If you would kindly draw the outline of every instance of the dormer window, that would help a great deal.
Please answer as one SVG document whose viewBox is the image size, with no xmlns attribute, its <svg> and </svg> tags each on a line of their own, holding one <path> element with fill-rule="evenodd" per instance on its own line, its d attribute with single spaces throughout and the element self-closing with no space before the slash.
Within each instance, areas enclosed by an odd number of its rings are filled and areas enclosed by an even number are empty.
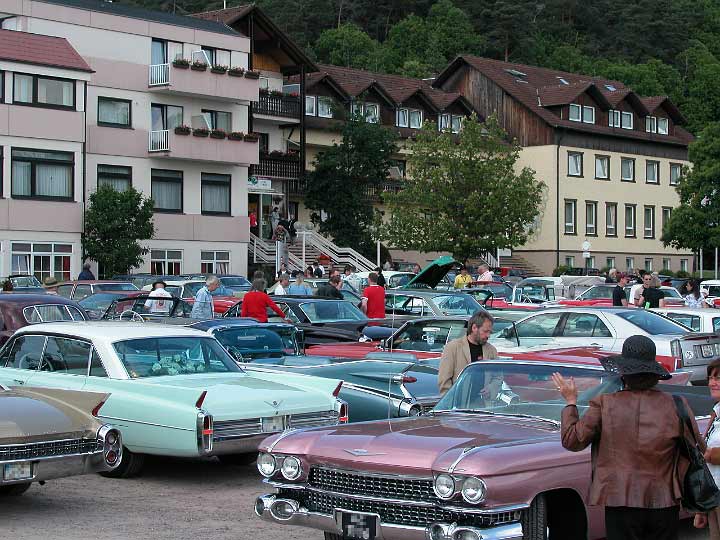
<svg viewBox="0 0 720 540">
<path fill-rule="evenodd" d="M 396 125 L 399 127 L 409 127 L 414 129 L 418 129 L 422 127 L 423 117 L 422 111 L 418 109 L 400 108 L 397 110 L 396 121 Z"/>
<path fill-rule="evenodd" d="M 647 116 L 646 119 L 646 132 L 651 133 L 657 133 L 657 118 L 652 116 Z"/>
<path fill-rule="evenodd" d="M 579 122 L 595 124 L 595 111 L 594 107 L 588 106 L 583 106 L 576 104 L 570 104 L 569 113 L 569 120 Z"/>
<path fill-rule="evenodd" d="M 658 118 L 657 126 L 657 130 L 658 134 L 668 135 L 669 131 L 669 122 L 667 118 Z"/>
<path fill-rule="evenodd" d="M 630 112 L 623 112 L 625 111 L 621 112 L 621 128 L 626 129 L 633 129 L 633 114 Z"/>
<path fill-rule="evenodd" d="M 582 111 L 582 106 L 575 104 L 570 104 L 569 109 L 569 120 L 579 122 L 581 121 Z"/>
<path fill-rule="evenodd" d="M 379 105 L 375 103 L 369 103 L 354 101 L 351 110 L 353 115 L 357 115 L 365 119 L 369 123 L 379 123 Z"/>
<path fill-rule="evenodd" d="M 396 118 L 396 125 L 399 127 L 408 127 L 408 109 L 404 108 L 397 109 Z"/>
<path fill-rule="evenodd" d="M 608 114 L 609 122 L 609 127 L 621 127 L 621 111 L 617 110 L 610 110 Z"/>
<path fill-rule="evenodd" d="M 445 113 L 440 115 L 438 119 L 438 127 L 440 131 L 450 130 L 453 133 L 459 133 L 462 127 L 463 117 L 459 115 L 453 115 Z"/>
<path fill-rule="evenodd" d="M 595 122 L 595 111 L 594 107 L 587 106 L 583 106 L 583 122 L 585 123 L 589 123 L 594 124 Z"/>
</svg>

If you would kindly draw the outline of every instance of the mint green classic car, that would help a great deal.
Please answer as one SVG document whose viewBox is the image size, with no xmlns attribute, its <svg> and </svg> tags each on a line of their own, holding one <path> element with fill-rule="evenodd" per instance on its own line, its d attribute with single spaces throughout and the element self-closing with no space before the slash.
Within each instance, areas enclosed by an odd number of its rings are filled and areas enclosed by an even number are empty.
<svg viewBox="0 0 720 540">
<path fill-rule="evenodd" d="M 18 330 L 0 351 L 0 385 L 46 387 L 109 393 L 109 397 L 92 412 L 101 421 L 111 423 L 121 432 L 123 441 L 122 462 L 107 476 L 128 477 L 139 474 L 147 454 L 185 457 L 216 456 L 229 463 L 247 463 L 253 461 L 260 442 L 270 434 L 297 428 L 335 425 L 347 421 L 347 405 L 337 398 L 342 381 L 288 373 L 252 372 L 244 371 L 215 339 L 202 331 L 169 325 L 120 322 L 57 322 L 31 325 Z"/>
</svg>

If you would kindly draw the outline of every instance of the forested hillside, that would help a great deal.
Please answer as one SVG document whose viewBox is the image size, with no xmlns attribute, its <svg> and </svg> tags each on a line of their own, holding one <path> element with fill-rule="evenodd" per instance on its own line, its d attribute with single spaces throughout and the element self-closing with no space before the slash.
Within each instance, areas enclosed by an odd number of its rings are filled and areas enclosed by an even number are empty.
<svg viewBox="0 0 720 540">
<path fill-rule="evenodd" d="M 690 130 L 697 133 L 710 122 L 720 120 L 720 92 L 716 86 L 720 78 L 720 0 L 324 0 L 258 0 L 257 4 L 285 31 L 314 58 L 322 62 L 418 77 L 431 77 L 458 53 L 468 53 L 618 79 L 645 95 L 670 95 L 688 118 Z M 220 0 L 115 0 L 185 14 L 223 7 Z"/>
</svg>

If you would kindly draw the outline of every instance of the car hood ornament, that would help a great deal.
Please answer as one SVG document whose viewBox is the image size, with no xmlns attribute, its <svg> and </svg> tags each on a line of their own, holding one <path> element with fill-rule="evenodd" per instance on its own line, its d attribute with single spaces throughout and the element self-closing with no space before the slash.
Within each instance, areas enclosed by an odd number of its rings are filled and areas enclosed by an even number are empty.
<svg viewBox="0 0 720 540">
<path fill-rule="evenodd" d="M 363 449 L 345 449 L 343 450 L 355 456 L 375 456 L 386 455 L 386 453 L 382 452 L 371 452 L 367 450 Z"/>
<path fill-rule="evenodd" d="M 283 401 L 283 400 L 278 401 L 272 400 L 274 401 L 266 401 L 264 402 L 272 407 L 277 409 Z"/>
</svg>

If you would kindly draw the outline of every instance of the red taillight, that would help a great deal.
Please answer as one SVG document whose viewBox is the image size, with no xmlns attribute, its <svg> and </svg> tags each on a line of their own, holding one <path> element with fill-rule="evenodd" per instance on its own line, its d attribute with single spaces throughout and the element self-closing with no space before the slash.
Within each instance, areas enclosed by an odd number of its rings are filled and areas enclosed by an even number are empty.
<svg viewBox="0 0 720 540">
<path fill-rule="evenodd" d="M 333 397 L 338 397 L 339 394 L 341 390 L 343 383 L 343 381 L 340 381 L 332 393 Z"/>
<path fill-rule="evenodd" d="M 347 403 L 342 403 L 340 407 L 339 416 L 339 423 L 347 423 L 349 420 L 349 412 Z"/>
<path fill-rule="evenodd" d="M 115 451 L 111 450 L 106 455 L 106 460 L 108 464 L 113 465 L 117 460 L 117 455 Z"/>
<path fill-rule="evenodd" d="M 196 403 L 196 408 L 200 409 L 202 406 L 207 394 L 207 391 L 203 391 L 198 399 Z"/>
<path fill-rule="evenodd" d="M 100 402 L 92 409 L 91 413 L 93 415 L 91 416 L 98 417 L 101 407 L 105 404 L 106 400 L 104 400 Z"/>
<path fill-rule="evenodd" d="M 203 426 L 202 433 L 204 436 L 208 436 L 213 434 L 213 431 L 212 420 L 210 416 L 205 416 L 203 423 Z"/>
<path fill-rule="evenodd" d="M 413 383 L 417 382 L 417 378 L 412 376 L 405 375 L 404 377 L 403 375 L 402 382 L 404 384 Z"/>
</svg>

